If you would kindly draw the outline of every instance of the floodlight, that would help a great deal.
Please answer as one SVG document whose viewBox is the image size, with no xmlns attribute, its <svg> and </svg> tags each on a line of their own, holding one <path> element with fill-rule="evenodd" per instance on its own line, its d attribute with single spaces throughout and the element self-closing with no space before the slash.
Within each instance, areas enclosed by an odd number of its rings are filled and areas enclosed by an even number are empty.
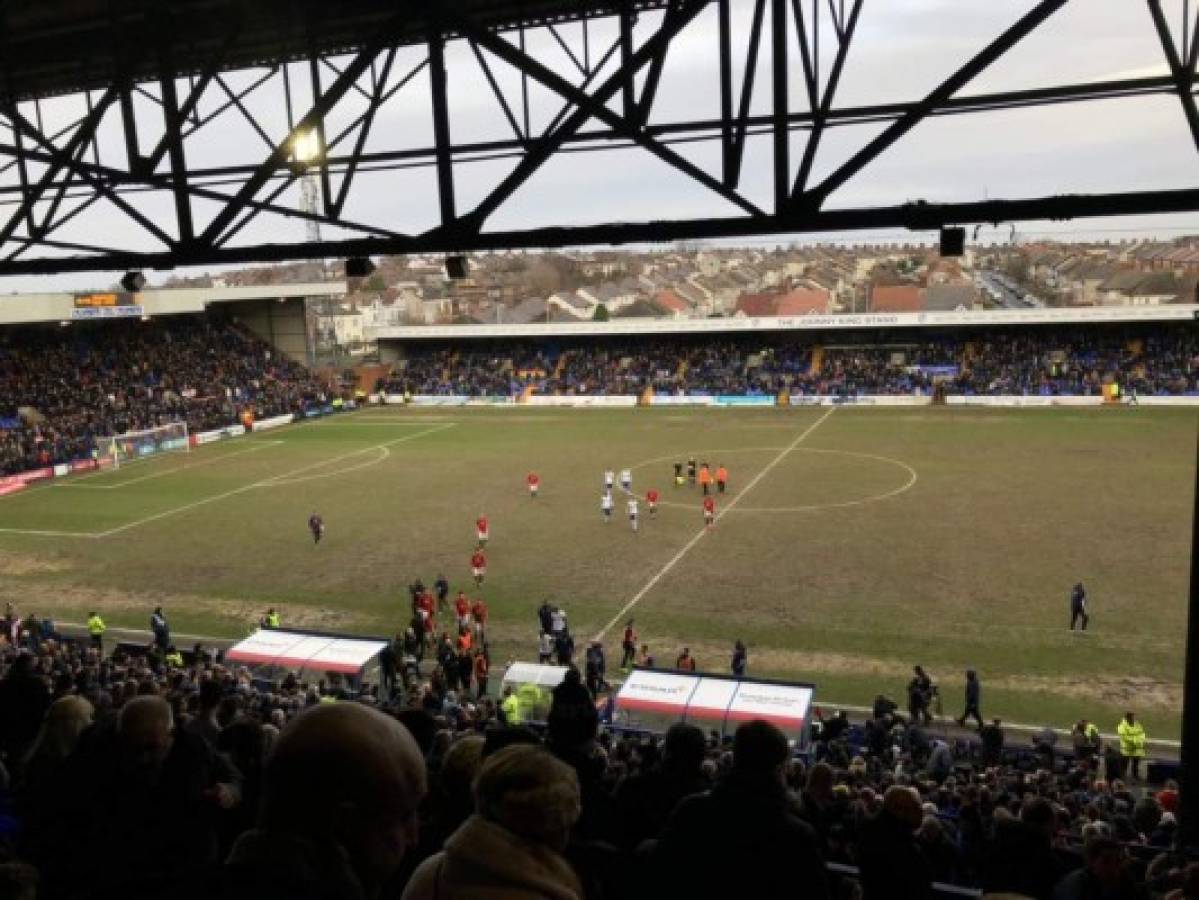
<svg viewBox="0 0 1199 900">
<path fill-rule="evenodd" d="M 292 149 L 295 160 L 302 164 L 310 164 L 314 162 L 321 156 L 322 150 L 319 135 L 314 131 L 297 132 L 292 139 Z"/>
</svg>

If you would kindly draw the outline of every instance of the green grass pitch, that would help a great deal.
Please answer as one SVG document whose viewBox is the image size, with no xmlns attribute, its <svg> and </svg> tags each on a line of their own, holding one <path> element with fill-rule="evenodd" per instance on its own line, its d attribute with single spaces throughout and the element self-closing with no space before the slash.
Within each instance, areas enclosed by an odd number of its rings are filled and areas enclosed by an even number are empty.
<svg viewBox="0 0 1199 900">
<path fill-rule="evenodd" d="M 882 691 L 902 702 L 911 664 L 923 663 L 941 683 L 947 712 L 959 712 L 963 669 L 980 670 L 985 716 L 1066 726 L 1083 714 L 1110 730 L 1126 706 L 1139 710 L 1154 737 L 1176 737 L 1179 728 L 1196 432 L 1194 411 L 1135 409 L 791 409 L 727 410 L 403 409 L 390 406 L 284 428 L 95 474 L 41 484 L 0 500 L 0 598 L 21 610 L 79 623 L 93 606 L 112 624 L 144 628 L 151 608 L 162 603 L 177 633 L 244 635 L 268 603 L 279 608 L 285 625 L 385 634 L 403 626 L 408 613 L 407 583 L 445 573 L 455 588 L 468 585 L 476 515 L 485 511 L 493 524 L 484 594 L 492 610 L 493 664 L 535 657 L 536 608 L 545 597 L 563 606 L 580 641 L 605 629 L 613 669 L 626 605 L 661 664 L 689 644 L 703 668 L 726 672 L 734 638 L 749 644 L 751 673 L 813 680 L 821 704 L 863 704 Z M 670 463 L 690 453 L 732 472 L 716 528 L 704 535 L 697 488 L 672 486 Z M 657 486 L 665 503 L 633 534 L 620 497 L 610 525 L 601 518 L 602 471 L 632 466 L 636 494 Z M 1068 631 L 1068 590 L 1080 578 L 1091 596 L 1092 624 L 1085 637 Z M 314 509 L 326 519 L 326 541 L 314 547 L 305 524 Z M 542 477 L 541 497 L 531 501 L 524 486 L 530 469 Z"/>
</svg>

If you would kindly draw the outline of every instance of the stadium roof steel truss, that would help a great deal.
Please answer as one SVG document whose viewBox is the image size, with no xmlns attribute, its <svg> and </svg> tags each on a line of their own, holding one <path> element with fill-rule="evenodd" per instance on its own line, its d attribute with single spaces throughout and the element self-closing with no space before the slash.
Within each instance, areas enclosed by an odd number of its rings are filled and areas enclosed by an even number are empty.
<svg viewBox="0 0 1199 900">
<path fill-rule="evenodd" d="M 1194 97 L 1199 21 L 1186 1 L 1179 43 L 1158 0 L 1146 0 L 1170 74 L 986 94 L 963 94 L 970 83 L 1072 0 L 1041 0 L 922 98 L 852 107 L 837 103 L 838 88 L 866 0 L 698 0 L 488 3 L 475 0 L 293 4 L 223 0 L 48 0 L 18 14 L 0 1 L 0 275 L 273 261 L 324 256 L 603 244 L 895 227 L 929 229 L 948 224 L 1199 210 L 1199 188 L 833 209 L 827 201 L 904 136 L 930 118 L 1108 99 L 1175 94 L 1199 150 L 1199 116 Z M 546 163 L 566 154 L 623 147 L 651 155 L 726 203 L 732 215 L 537 227 L 524 230 L 488 229 L 487 224 Z M 707 118 L 667 117 L 654 106 L 663 72 L 684 31 L 710 44 L 713 92 L 719 92 L 719 115 Z M 375 176 L 415 169 L 431 170 L 437 186 L 430 227 L 406 228 L 392 206 L 362 210 L 358 195 L 378 190 Z M 467 66 L 510 135 L 472 141 L 454 140 L 457 111 L 448 85 Z M 884 127 L 821 178 L 813 178 L 815 156 L 833 129 L 864 123 Z M 757 137 L 770 140 L 770 196 L 754 197 L 744 179 L 747 143 Z M 462 167 L 500 161 L 509 166 L 474 203 L 463 203 Z M 395 105 L 423 105 L 432 121 L 431 142 L 406 146 Z M 296 227 L 294 242 L 277 242 L 277 217 L 318 222 L 328 237 L 315 245 Z M 247 133 L 231 162 L 199 165 L 227 136 L 231 120 Z M 718 146 L 718 165 L 706 169 L 683 154 L 684 144 Z M 319 179 L 318 208 L 296 202 L 300 178 Z M 539 125 L 530 96 L 554 97 L 560 111 Z M 114 214 L 122 227 L 79 228 L 98 209 Z M 297 153 L 297 139 L 314 134 L 318 151 L 309 159 Z M 49 116 L 46 106 L 73 102 L 72 116 Z M 748 28 L 734 35 L 733 13 L 747 11 Z M 800 97 L 789 94 L 789 76 L 802 72 Z M 807 136 L 801 154 L 791 150 L 795 133 Z M 690 28 L 706 13 L 710 27 Z M 768 79 L 757 74 L 768 55 Z"/>
</svg>

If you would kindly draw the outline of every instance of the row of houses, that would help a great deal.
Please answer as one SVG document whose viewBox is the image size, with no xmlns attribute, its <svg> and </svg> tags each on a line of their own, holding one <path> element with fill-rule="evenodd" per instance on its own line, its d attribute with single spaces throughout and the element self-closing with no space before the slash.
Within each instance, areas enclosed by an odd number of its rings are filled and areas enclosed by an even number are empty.
<svg viewBox="0 0 1199 900">
<path fill-rule="evenodd" d="M 1064 247 L 1049 245 L 1020 248 L 1017 252 L 1026 259 L 1029 282 L 1056 294 L 1061 305 L 1086 306 L 1123 305 L 1146 306 L 1178 302 L 1194 302 L 1199 276 L 1199 246 L 1150 243 Z"/>
</svg>

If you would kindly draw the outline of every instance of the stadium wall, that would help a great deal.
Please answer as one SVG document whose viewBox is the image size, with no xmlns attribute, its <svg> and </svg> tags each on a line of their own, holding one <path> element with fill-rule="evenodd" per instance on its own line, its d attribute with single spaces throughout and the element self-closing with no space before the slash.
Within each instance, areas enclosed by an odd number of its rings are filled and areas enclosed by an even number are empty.
<svg viewBox="0 0 1199 900">
<path fill-rule="evenodd" d="M 230 310 L 235 320 L 282 353 L 300 363 L 307 364 L 311 358 L 304 298 L 285 298 L 279 300 L 261 299 L 241 302 L 231 306 Z"/>
</svg>

